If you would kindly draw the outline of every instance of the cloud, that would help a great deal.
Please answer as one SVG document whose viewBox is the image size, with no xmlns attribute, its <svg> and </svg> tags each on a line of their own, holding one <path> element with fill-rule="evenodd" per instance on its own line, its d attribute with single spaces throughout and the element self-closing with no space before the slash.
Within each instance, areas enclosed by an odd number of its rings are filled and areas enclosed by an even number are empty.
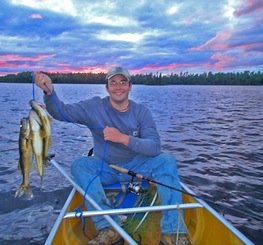
<svg viewBox="0 0 263 245">
<path fill-rule="evenodd" d="M 144 36 L 139 33 L 119 33 L 121 34 L 115 33 L 110 33 L 106 31 L 102 31 L 102 32 L 95 35 L 98 39 L 109 41 L 115 41 L 126 42 L 137 43 L 141 41 L 142 41 L 143 37 Z"/>
<path fill-rule="evenodd" d="M 221 31 L 216 34 L 216 36 L 210 39 L 203 44 L 197 47 L 193 47 L 189 49 L 192 51 L 196 51 L 211 50 L 217 51 L 218 50 L 224 50 L 228 49 L 229 46 L 227 42 L 232 35 L 232 31 L 230 30 L 228 31 Z"/>
<path fill-rule="evenodd" d="M 28 17 L 31 19 L 42 19 L 43 18 L 42 15 L 38 14 L 33 14 Z"/>
<path fill-rule="evenodd" d="M 17 71 L 16 74 L 19 71 L 30 71 L 37 70 L 41 69 L 41 62 L 45 61 L 45 60 L 55 56 L 55 54 L 51 55 L 46 55 L 28 56 L 9 54 L 3 54 L 5 55 L 0 55 L 0 67 L 4 67 L 8 69 L 12 68 L 16 70 Z M 6 74 L 6 72 L 2 72 L 0 68 L 0 70 L 0 74 Z"/>
<path fill-rule="evenodd" d="M 11 2 L 13 5 L 20 6 L 25 6 L 34 9 L 41 10 L 45 10 L 58 13 L 65 14 L 73 16 L 76 16 L 76 10 L 75 8 L 72 0 L 65 0 L 61 1 L 53 0 L 11 0 Z"/>
<path fill-rule="evenodd" d="M 9 72 L 16 72 L 26 69 L 33 70 L 37 68 L 43 70 L 65 72 L 92 71 L 103 71 L 115 64 L 125 66 L 133 72 L 160 72 L 164 73 L 182 71 L 202 72 L 210 70 L 227 69 L 262 69 L 262 48 L 263 18 L 260 14 L 262 9 L 259 1 L 247 1 L 245 6 L 241 0 L 213 1 L 200 0 L 197 5 L 195 0 L 184 1 L 179 3 L 172 0 L 162 1 L 152 1 L 148 0 L 134 1 L 100 0 L 94 1 L 68 0 L 64 1 L 46 0 L 1 0 L 0 29 L 1 58 L 0 73 Z M 237 59 L 245 59 L 250 62 L 241 62 Z M 249 57 L 257 57 L 255 62 Z"/>
<path fill-rule="evenodd" d="M 230 71 L 234 69 L 239 70 L 246 70 L 246 67 L 251 66 L 258 66 L 263 67 L 262 58 L 262 56 L 255 52 L 251 53 L 252 55 L 253 56 L 248 55 L 245 53 L 231 52 L 227 53 L 223 53 L 217 52 L 219 53 L 215 53 L 211 58 L 211 62 L 212 61 L 209 65 L 215 67 L 217 71 Z"/>
<path fill-rule="evenodd" d="M 234 12 L 235 16 L 239 17 L 243 15 L 246 15 L 252 13 L 256 11 L 260 11 L 260 13 L 263 9 L 263 1 L 261 0 L 248 0 L 244 1 L 246 2 L 245 6 L 243 6 Z"/>
<path fill-rule="evenodd" d="M 24 61 L 32 61 L 37 62 L 41 61 L 50 57 L 54 57 L 55 55 L 56 54 L 48 55 L 40 55 L 33 57 L 24 56 L 20 55 L 8 54 L 4 54 L 6 55 L 0 55 L 0 61 L 12 62 L 21 61 L 19 62 Z"/>
</svg>

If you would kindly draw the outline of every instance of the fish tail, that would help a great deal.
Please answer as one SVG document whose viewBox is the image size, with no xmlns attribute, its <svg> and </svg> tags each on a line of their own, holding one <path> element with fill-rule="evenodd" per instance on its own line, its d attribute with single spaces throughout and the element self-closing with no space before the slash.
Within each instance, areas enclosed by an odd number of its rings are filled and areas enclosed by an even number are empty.
<svg viewBox="0 0 263 245">
<path fill-rule="evenodd" d="M 33 198 L 33 194 L 32 189 L 30 185 L 29 184 L 25 190 L 25 193 L 29 199 L 32 199 Z"/>
<path fill-rule="evenodd" d="M 33 194 L 32 189 L 30 186 L 31 185 L 27 185 L 21 184 L 19 188 L 17 190 L 15 194 L 15 197 L 20 197 L 24 194 L 26 194 L 29 199 L 32 199 L 33 198 Z"/>
</svg>

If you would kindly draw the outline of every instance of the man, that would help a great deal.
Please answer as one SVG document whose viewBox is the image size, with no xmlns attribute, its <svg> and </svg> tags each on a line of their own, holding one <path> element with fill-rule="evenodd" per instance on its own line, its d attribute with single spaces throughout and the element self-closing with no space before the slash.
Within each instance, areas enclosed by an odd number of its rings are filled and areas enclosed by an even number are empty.
<svg viewBox="0 0 263 245">
<path fill-rule="evenodd" d="M 129 176 L 118 173 L 108 166 L 111 164 L 115 164 L 146 176 L 160 182 L 179 188 L 180 184 L 176 166 L 176 162 L 173 157 L 160 151 L 160 139 L 154 121 L 150 112 L 146 107 L 129 99 L 129 94 L 132 88 L 131 76 L 127 70 L 121 67 L 115 67 L 110 70 L 106 76 L 106 89 L 109 95 L 104 98 L 95 97 L 76 103 L 67 105 L 60 101 L 55 91 L 51 80 L 47 75 L 40 73 L 35 73 L 35 82 L 45 93 L 44 100 L 48 111 L 55 119 L 77 123 L 85 125 L 90 128 L 94 141 L 94 156 L 90 157 L 81 157 L 75 160 L 71 167 L 71 171 L 76 181 L 87 193 L 91 197 L 95 200 L 102 209 L 110 209 L 108 202 L 104 192 L 103 185 L 111 184 L 116 182 L 130 180 Z M 120 235 L 110 227 L 109 223 L 101 216 L 94 216 L 93 221 L 98 232 L 97 236 L 87 244 L 113 244 L 120 240 Z M 162 236 L 159 244 L 173 244 L 175 239 L 175 233 L 177 229 L 177 211 L 165 211 L 162 216 L 161 225 Z M 181 193 L 157 184 L 157 190 L 161 205 L 165 205 L 181 203 Z M 87 208 L 92 211 L 93 207 L 86 201 Z M 179 230 L 184 233 L 184 228 L 182 225 Z M 113 218 L 117 219 L 115 215 Z"/>
</svg>

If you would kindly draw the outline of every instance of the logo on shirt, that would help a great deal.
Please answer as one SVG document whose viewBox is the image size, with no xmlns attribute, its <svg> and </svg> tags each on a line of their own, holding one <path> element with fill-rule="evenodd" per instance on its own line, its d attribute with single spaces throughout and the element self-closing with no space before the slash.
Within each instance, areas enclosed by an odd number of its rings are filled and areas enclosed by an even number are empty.
<svg viewBox="0 0 263 245">
<path fill-rule="evenodd" d="M 137 137 L 139 136 L 139 131 L 138 130 L 134 130 L 132 133 L 132 136 Z"/>
</svg>

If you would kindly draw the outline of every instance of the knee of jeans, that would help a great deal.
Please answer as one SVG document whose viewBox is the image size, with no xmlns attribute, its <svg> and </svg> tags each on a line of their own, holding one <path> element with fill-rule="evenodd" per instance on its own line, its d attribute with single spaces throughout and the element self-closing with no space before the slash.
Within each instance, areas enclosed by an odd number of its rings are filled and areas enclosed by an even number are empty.
<svg viewBox="0 0 263 245">
<path fill-rule="evenodd" d="M 159 168 L 161 168 L 161 169 L 172 173 L 172 172 L 176 171 L 177 167 L 176 160 L 172 155 L 166 153 L 162 153 L 157 157 L 161 158 L 159 160 Z"/>
<path fill-rule="evenodd" d="M 165 153 L 161 153 L 160 155 L 162 159 L 162 161 L 166 163 L 168 165 L 176 166 L 176 161 L 175 157 L 172 156 L 172 155 Z"/>
<path fill-rule="evenodd" d="M 85 164 L 87 164 L 87 160 L 86 158 L 88 157 L 80 157 L 76 159 L 75 159 L 71 166 L 71 174 L 74 176 L 76 176 L 76 173 L 79 173 L 79 171 L 83 170 L 84 163 Z"/>
</svg>

